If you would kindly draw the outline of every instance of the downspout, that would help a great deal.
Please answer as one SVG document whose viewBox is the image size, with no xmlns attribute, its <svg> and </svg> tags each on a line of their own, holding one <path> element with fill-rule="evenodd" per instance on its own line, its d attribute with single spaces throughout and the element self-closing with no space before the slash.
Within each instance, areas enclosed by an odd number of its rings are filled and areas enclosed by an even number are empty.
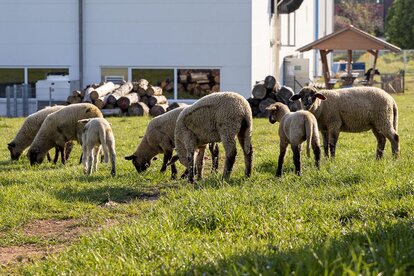
<svg viewBox="0 0 414 276">
<path fill-rule="evenodd" d="M 315 34 L 314 41 L 316 41 L 319 37 L 319 0 L 315 0 Z M 318 51 L 316 48 L 314 51 L 314 77 L 317 77 L 318 75 Z"/>
<path fill-rule="evenodd" d="M 79 43 L 78 47 L 79 53 L 79 88 L 82 89 L 83 87 L 83 69 L 84 65 L 83 50 L 83 0 L 78 0 L 78 27 L 79 25 L 78 33 Z"/>
</svg>

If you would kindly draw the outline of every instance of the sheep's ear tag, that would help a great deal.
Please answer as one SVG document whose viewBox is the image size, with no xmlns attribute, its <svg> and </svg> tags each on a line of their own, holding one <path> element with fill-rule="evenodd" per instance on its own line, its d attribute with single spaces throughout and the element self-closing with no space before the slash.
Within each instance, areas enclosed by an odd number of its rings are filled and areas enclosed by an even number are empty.
<svg viewBox="0 0 414 276">
<path fill-rule="evenodd" d="M 316 97 L 320 99 L 321 100 L 326 100 L 326 97 L 323 95 L 319 93 L 316 93 L 315 96 Z"/>
</svg>

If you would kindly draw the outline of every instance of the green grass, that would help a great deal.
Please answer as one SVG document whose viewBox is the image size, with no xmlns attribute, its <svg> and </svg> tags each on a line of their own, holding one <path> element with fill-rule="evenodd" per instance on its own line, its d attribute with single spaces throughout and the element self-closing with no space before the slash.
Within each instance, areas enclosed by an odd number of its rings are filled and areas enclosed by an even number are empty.
<svg viewBox="0 0 414 276">
<path fill-rule="evenodd" d="M 277 125 L 272 125 L 265 119 L 254 119 L 253 145 L 255 150 L 253 175 L 249 180 L 243 177 L 243 160 L 240 149 L 230 181 L 222 181 L 220 175 L 209 173 L 210 161 L 206 162 L 205 179 L 192 185 L 182 180 L 169 180 L 170 173 L 159 174 L 162 157 L 154 162 L 148 171 L 141 175 L 137 174 L 131 163 L 122 158 L 134 151 L 150 119 L 145 117 L 110 118 L 117 143 L 117 177 L 109 177 L 110 166 L 101 163 L 98 174 L 86 178 L 78 161 L 81 149 L 77 146 L 67 165 L 45 163 L 31 168 L 26 158 L 10 164 L 6 145 L 16 133 L 23 119 L 0 119 L 1 136 L 0 163 L 0 247 L 32 244 L 40 246 L 56 245 L 59 241 L 41 236 L 28 236 L 23 228 L 33 221 L 51 219 L 59 220 L 74 219 L 81 225 L 98 229 L 108 220 L 117 222 L 98 231 L 88 233 L 68 244 L 62 252 L 50 255 L 41 260 L 0 268 L 0 273 L 53 275 L 71 274 L 76 275 L 187 274 L 194 275 L 239 274 L 359 275 L 390 274 L 405 275 L 414 274 L 414 163 L 412 159 L 414 152 L 414 131 L 411 126 L 414 119 L 414 93 L 394 96 L 399 106 L 399 130 L 401 145 L 401 157 L 397 161 L 392 158 L 389 141 L 382 161 L 375 161 L 375 138 L 371 132 L 357 134 L 341 133 L 335 160 L 322 159 L 321 168 L 318 172 L 313 166 L 313 162 L 303 154 L 303 177 L 295 177 L 291 151 L 286 156 L 283 179 L 274 177 L 278 153 Z M 102 205 L 109 200 L 118 204 L 108 207 Z"/>
</svg>

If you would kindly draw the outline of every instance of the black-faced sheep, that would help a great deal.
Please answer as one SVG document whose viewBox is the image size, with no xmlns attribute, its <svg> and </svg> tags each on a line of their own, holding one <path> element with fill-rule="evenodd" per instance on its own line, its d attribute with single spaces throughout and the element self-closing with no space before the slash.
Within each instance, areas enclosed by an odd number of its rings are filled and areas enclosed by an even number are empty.
<svg viewBox="0 0 414 276">
<path fill-rule="evenodd" d="M 13 160 L 18 160 L 25 149 L 30 146 L 34 139 L 41 126 L 47 115 L 66 107 L 62 105 L 57 105 L 55 106 L 47 107 L 36 112 L 28 116 L 24 121 L 21 127 L 13 140 L 8 144 L 8 148 L 10 152 L 11 158 Z M 56 163 L 60 152 L 62 159 L 62 163 L 66 162 L 63 158 L 65 155 L 62 150 L 59 150 L 59 148 L 56 148 L 54 163 Z M 66 147 L 67 153 L 70 153 L 70 149 L 72 148 L 72 144 L 67 144 Z M 50 157 L 48 154 L 48 158 L 50 162 Z"/>
<path fill-rule="evenodd" d="M 132 155 L 124 157 L 127 160 L 131 160 L 138 173 L 145 171 L 150 166 L 151 162 L 156 155 L 162 153 L 164 154 L 162 167 L 161 168 L 161 172 L 165 171 L 167 167 L 167 163 L 171 160 L 175 144 L 174 142 L 175 138 L 174 134 L 176 125 L 176 121 L 179 115 L 184 109 L 186 107 L 179 107 L 165 113 L 152 119 L 148 125 L 146 132 L 136 150 Z M 213 164 L 212 169 L 217 171 L 218 163 L 218 145 L 211 145 L 210 150 L 212 154 Z M 177 170 L 175 164 L 171 163 L 172 179 L 176 178 Z M 200 158 L 204 157 L 204 149 L 199 154 Z M 199 166 L 198 165 L 201 174 L 203 168 Z"/>
<path fill-rule="evenodd" d="M 399 154 L 399 137 L 397 133 L 398 117 L 398 111 L 397 106 L 394 100 L 391 96 L 381 89 L 373 87 L 357 87 L 334 90 L 322 90 L 318 92 L 314 87 L 304 87 L 299 94 L 292 96 L 291 100 L 295 101 L 300 99 L 304 108 L 314 114 L 318 122 L 318 126 L 322 134 L 325 155 L 334 157 L 338 138 L 341 131 L 348 132 L 360 132 L 372 130 L 377 140 L 377 147 L 376 158 L 379 159 L 383 156 L 383 152 L 385 147 L 386 137 L 391 142 L 392 152 L 396 158 Z"/>
<path fill-rule="evenodd" d="M 84 169 L 84 174 L 89 175 L 93 172 L 97 172 L 98 158 L 101 148 L 103 149 L 104 155 L 104 162 L 108 163 L 110 155 L 111 165 L 111 175 L 116 176 L 116 161 L 115 140 L 110 123 L 105 118 L 92 118 L 90 119 L 83 119 L 78 121 L 78 129 L 77 134 L 82 146 L 82 161 Z"/>
<path fill-rule="evenodd" d="M 181 163 L 186 166 L 189 174 L 189 182 L 194 182 L 194 157 L 196 149 L 206 145 L 209 143 L 222 141 L 225 152 L 225 160 L 223 178 L 229 178 L 235 161 L 236 153 L 236 148 L 235 137 L 237 136 L 244 153 L 245 165 L 245 176 L 249 177 L 251 174 L 253 149 L 251 142 L 251 138 L 253 123 L 251 109 L 246 99 L 237 93 L 231 92 L 217 92 L 203 97 L 190 106 L 184 109 L 180 114 L 177 119 L 175 131 L 175 144 L 178 157 Z"/>
<path fill-rule="evenodd" d="M 301 110 L 294 112 L 290 112 L 288 106 L 278 102 L 271 105 L 267 108 L 270 123 L 274 124 L 276 122 L 280 123 L 278 131 L 280 142 L 280 152 L 276 174 L 276 176 L 281 176 L 285 153 L 288 146 L 290 143 L 293 153 L 293 159 L 295 167 L 295 171 L 297 175 L 301 175 L 301 158 L 300 151 L 302 142 L 307 141 L 307 156 L 310 157 L 310 146 L 312 146 L 315 158 L 315 166 L 319 169 L 320 155 L 320 147 L 318 127 L 316 119 L 312 113 L 308 111 Z"/>
<path fill-rule="evenodd" d="M 42 163 L 47 151 L 54 147 L 59 147 L 63 149 L 66 142 L 73 140 L 77 140 L 77 124 L 78 120 L 99 117 L 103 117 L 101 111 L 94 105 L 87 103 L 79 103 L 70 105 L 47 116 L 37 134 L 29 149 L 28 154 L 31 165 L 38 163 Z"/>
</svg>

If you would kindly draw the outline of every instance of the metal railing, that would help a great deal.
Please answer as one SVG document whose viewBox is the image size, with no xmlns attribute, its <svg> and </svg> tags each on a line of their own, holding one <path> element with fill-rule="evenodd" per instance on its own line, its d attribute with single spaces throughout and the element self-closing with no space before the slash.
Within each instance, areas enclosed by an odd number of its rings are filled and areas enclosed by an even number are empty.
<svg viewBox="0 0 414 276">
<path fill-rule="evenodd" d="M 31 90 L 30 84 L 24 84 L 20 85 L 6 86 L 6 101 L 7 113 L 7 117 L 16 117 L 23 116 L 25 117 L 29 115 L 29 97 Z"/>
</svg>

